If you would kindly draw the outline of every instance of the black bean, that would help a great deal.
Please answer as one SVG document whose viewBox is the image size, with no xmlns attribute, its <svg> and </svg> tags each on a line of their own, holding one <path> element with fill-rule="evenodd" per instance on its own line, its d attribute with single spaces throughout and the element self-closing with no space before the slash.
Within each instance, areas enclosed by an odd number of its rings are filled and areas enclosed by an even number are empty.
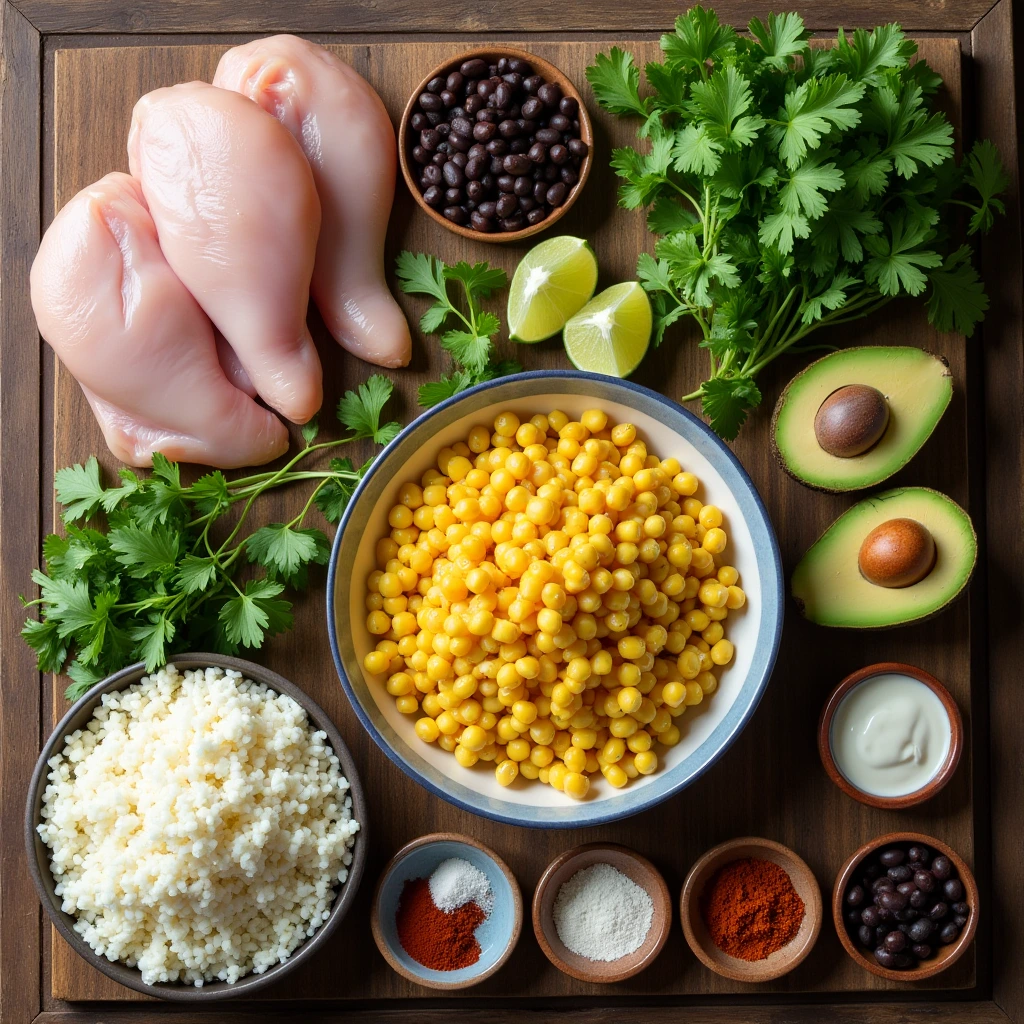
<svg viewBox="0 0 1024 1024">
<path fill-rule="evenodd" d="M 518 208 L 518 202 L 516 196 L 510 192 L 501 194 L 496 203 L 496 213 L 499 218 L 507 218 L 513 215 Z"/>
<path fill-rule="evenodd" d="M 560 114 L 556 114 L 551 116 L 548 123 L 548 127 L 561 133 L 567 132 L 571 127 L 571 121 L 567 118 Z"/>
<path fill-rule="evenodd" d="M 424 92 L 418 97 L 418 103 L 421 109 L 428 112 L 440 112 L 443 108 L 443 103 L 439 96 L 432 94 L 434 93 Z"/>
<path fill-rule="evenodd" d="M 963 928 L 967 923 L 968 919 L 968 915 L 954 914 L 952 920 L 958 927 Z"/>
<path fill-rule="evenodd" d="M 426 189 L 423 193 L 423 199 L 429 206 L 434 207 L 440 205 L 443 200 L 443 192 L 439 186 L 433 185 Z"/>
<path fill-rule="evenodd" d="M 914 872 L 913 880 L 917 888 L 929 894 L 935 887 L 935 880 L 933 875 L 927 870 L 922 869 Z"/>
<path fill-rule="evenodd" d="M 539 224 L 547 217 L 547 210 L 542 206 L 538 206 L 538 207 L 528 212 L 526 216 L 527 223 L 532 226 Z"/>
<path fill-rule="evenodd" d="M 486 196 L 486 191 L 479 180 L 469 180 L 465 187 L 466 194 L 468 199 L 476 203 L 480 202 Z"/>
<path fill-rule="evenodd" d="M 924 942 L 929 939 L 935 926 L 934 922 L 929 917 L 923 917 L 913 922 L 909 930 L 908 936 L 914 942 Z"/>
<path fill-rule="evenodd" d="M 456 106 L 458 102 L 458 98 L 456 94 L 448 90 L 444 90 L 440 93 L 440 97 L 445 108 L 452 108 Z"/>
<path fill-rule="evenodd" d="M 439 150 L 433 154 L 431 161 L 434 165 L 441 168 L 448 158 L 446 153 Z M 448 149 L 446 145 L 444 149 Z"/>
<path fill-rule="evenodd" d="M 953 866 L 951 861 L 947 856 L 940 855 L 933 860 L 930 868 L 931 872 L 936 879 L 940 881 L 944 881 L 950 878 L 953 873 Z"/>
<path fill-rule="evenodd" d="M 503 160 L 499 154 L 491 157 L 489 168 L 489 173 L 493 175 L 501 175 L 504 173 Z"/>
<path fill-rule="evenodd" d="M 896 888 L 896 891 L 909 898 L 913 893 L 918 891 L 913 881 L 905 881 L 898 884 Z"/>
<path fill-rule="evenodd" d="M 919 910 L 923 910 L 927 905 L 929 898 L 928 894 L 919 889 L 915 889 L 910 894 L 908 898 L 909 907 Z"/>
<path fill-rule="evenodd" d="M 456 224 L 463 225 L 467 219 L 467 214 L 461 206 L 455 205 L 444 207 L 443 216 L 450 221 Z"/>
<path fill-rule="evenodd" d="M 912 953 L 920 960 L 924 960 L 930 958 L 933 951 L 931 946 L 927 944 L 922 943 L 918 944 L 914 944 L 911 948 Z"/>
<path fill-rule="evenodd" d="M 514 193 L 515 176 L 507 173 L 504 173 L 497 178 L 497 184 L 498 190 L 504 193 Z"/>
<path fill-rule="evenodd" d="M 533 188 L 533 182 L 530 177 L 523 175 L 516 178 L 513 191 L 516 196 L 522 197 L 526 197 L 531 195 Z"/>
<path fill-rule="evenodd" d="M 445 191 L 445 200 L 447 205 L 460 204 L 463 202 L 464 198 L 463 190 L 458 187 L 448 187 Z"/>
<path fill-rule="evenodd" d="M 498 74 L 498 66 L 497 63 L 488 65 L 488 71 L 491 78 L 496 78 Z"/>
<path fill-rule="evenodd" d="M 574 97 L 564 96 L 559 103 L 559 112 L 569 118 L 575 118 L 579 109 L 578 101 Z"/>
<path fill-rule="evenodd" d="M 481 183 L 488 192 L 494 191 L 495 183 L 495 177 L 490 171 L 480 179 Z"/>
<path fill-rule="evenodd" d="M 460 73 L 467 79 L 479 78 L 488 73 L 488 65 L 482 58 L 474 58 L 463 62 L 459 69 Z"/>
<path fill-rule="evenodd" d="M 507 66 L 509 71 L 525 76 L 532 74 L 532 69 L 529 63 L 521 58 L 517 57 L 509 57 Z"/>
<path fill-rule="evenodd" d="M 848 889 L 845 895 L 845 901 L 847 905 L 854 907 L 858 907 L 862 905 L 867 897 L 864 888 L 859 885 L 855 885 Z"/>
<path fill-rule="evenodd" d="M 467 116 L 475 118 L 476 114 L 485 107 L 485 101 L 475 93 L 466 98 L 463 106 Z"/>
<path fill-rule="evenodd" d="M 435 129 L 442 139 L 447 139 L 451 132 L 451 124 L 445 121 L 442 121 L 437 125 Z"/>
<path fill-rule="evenodd" d="M 877 901 L 876 904 L 880 920 L 885 921 L 894 920 L 894 912 L 890 909 L 881 906 L 877 906 Z"/>
<path fill-rule="evenodd" d="M 475 118 L 478 123 L 489 123 L 497 126 L 498 120 L 496 112 L 489 108 L 484 108 L 477 111 Z"/>
<path fill-rule="evenodd" d="M 509 149 L 509 144 L 503 139 L 497 138 L 493 138 L 486 143 L 486 152 L 493 156 L 502 156 L 508 153 Z"/>
<path fill-rule="evenodd" d="M 964 901 L 957 901 L 951 907 L 951 909 L 954 914 L 967 915 L 970 911 L 969 905 Z"/>
<path fill-rule="evenodd" d="M 949 944 L 954 942 L 958 939 L 960 932 L 960 928 L 953 920 L 944 924 L 939 933 L 939 939 L 944 944 Z"/>
<path fill-rule="evenodd" d="M 481 214 L 479 210 L 476 210 L 471 213 L 470 221 L 472 228 L 477 231 L 485 233 L 489 233 L 494 231 L 494 223 L 492 219 Z"/>
<path fill-rule="evenodd" d="M 581 158 L 586 157 L 589 151 L 589 147 L 586 142 L 581 139 L 572 139 L 568 144 L 569 151 L 573 156 Z"/>
<path fill-rule="evenodd" d="M 561 165 L 565 163 L 570 159 L 570 155 L 568 149 L 560 144 L 556 144 L 550 148 L 548 156 L 552 162 L 557 165 Z"/>
<path fill-rule="evenodd" d="M 518 154 L 514 152 L 504 158 L 504 168 L 507 173 L 511 175 L 521 175 L 526 173 L 531 167 L 531 163 L 528 157 L 523 154 Z"/>
<path fill-rule="evenodd" d="M 877 902 L 880 908 L 895 912 L 903 910 L 907 904 L 907 897 L 900 893 L 894 890 L 890 891 L 886 890 L 879 893 L 877 897 Z M 549 201 L 552 192 L 549 189 Z M 564 184 L 562 188 L 564 192 Z"/>
<path fill-rule="evenodd" d="M 901 922 L 912 922 L 920 916 L 920 912 L 909 905 L 903 909 L 894 912 L 894 918 Z"/>
<path fill-rule="evenodd" d="M 547 148 L 542 143 L 538 142 L 532 145 L 528 151 L 527 155 L 529 160 L 536 164 L 543 164 L 546 160 L 548 156 Z"/>
<path fill-rule="evenodd" d="M 886 949 L 893 953 L 899 953 L 903 951 L 907 944 L 907 936 L 902 932 L 898 930 L 893 930 L 888 933 L 885 938 L 883 943 Z"/>
<path fill-rule="evenodd" d="M 453 106 L 448 113 L 448 117 L 453 120 L 456 118 L 461 118 L 468 119 L 469 116 L 463 106 Z"/>
<path fill-rule="evenodd" d="M 495 99 L 496 105 L 501 108 L 506 108 L 511 104 L 514 93 L 511 85 L 507 81 L 502 81 L 497 86 L 493 94 Z"/>
<path fill-rule="evenodd" d="M 874 950 L 874 956 L 877 962 L 882 966 L 888 968 L 895 968 L 897 959 L 897 954 L 890 952 L 883 946 L 880 946 Z"/>
<path fill-rule="evenodd" d="M 420 146 L 429 153 L 433 153 L 437 148 L 441 141 L 441 136 L 435 128 L 427 128 L 420 132 Z"/>
<path fill-rule="evenodd" d="M 945 881 L 942 887 L 943 893 L 947 900 L 952 903 L 957 902 L 962 900 L 964 893 L 964 888 L 962 882 L 955 877 Z"/>
<path fill-rule="evenodd" d="M 418 112 L 412 115 L 409 123 L 412 130 L 418 133 L 426 128 L 430 127 L 429 121 L 424 113 Z"/>
<path fill-rule="evenodd" d="M 523 213 L 527 213 L 535 209 L 538 203 L 529 195 L 519 197 L 518 202 L 519 208 Z"/>
<path fill-rule="evenodd" d="M 421 179 L 427 186 L 440 184 L 443 178 L 442 171 L 435 164 L 431 164 L 424 168 Z"/>
<path fill-rule="evenodd" d="M 479 180 L 487 170 L 489 162 L 486 158 L 480 157 L 474 157 L 467 161 L 465 169 L 466 176 L 474 184 L 479 184 Z"/>
<path fill-rule="evenodd" d="M 441 112 L 435 111 L 430 111 L 425 115 L 429 123 L 433 128 L 444 122 L 443 121 L 443 116 Z"/>
<path fill-rule="evenodd" d="M 930 859 L 930 852 L 926 847 L 918 845 L 912 845 L 907 852 L 908 860 L 915 863 L 927 864 Z"/>
<path fill-rule="evenodd" d="M 533 95 L 537 93 L 539 89 L 544 83 L 543 77 L 537 75 L 529 75 L 524 78 L 522 85 L 523 90 L 528 94 Z"/>
<path fill-rule="evenodd" d="M 937 922 L 941 920 L 949 914 L 949 906 L 943 902 L 937 902 L 928 910 L 928 917 L 932 920 Z"/>
<path fill-rule="evenodd" d="M 500 221 L 501 229 L 506 232 L 520 231 L 525 225 L 524 217 L 518 214 L 514 216 Z"/>
<path fill-rule="evenodd" d="M 431 94 L 438 94 L 444 89 L 446 84 L 444 78 L 438 76 L 431 79 L 426 86 L 426 91 Z"/>
<path fill-rule="evenodd" d="M 464 153 L 468 151 L 472 144 L 472 140 L 471 136 L 453 132 L 449 137 L 449 143 L 451 147 L 460 152 Z"/>
<path fill-rule="evenodd" d="M 912 878 L 913 873 L 909 867 L 905 864 L 901 864 L 896 866 L 888 868 L 887 873 L 892 880 L 897 883 L 905 882 Z"/>
<path fill-rule="evenodd" d="M 498 131 L 502 138 L 509 140 L 516 139 L 521 133 L 520 128 L 517 122 L 510 119 L 505 119 L 498 124 Z"/>
<path fill-rule="evenodd" d="M 545 201 L 548 186 L 546 182 L 542 181 L 536 181 L 533 188 L 533 197 L 537 202 L 542 203 Z"/>
<path fill-rule="evenodd" d="M 574 169 L 564 166 L 560 168 L 560 179 L 570 188 L 576 184 L 579 178 L 577 173 Z"/>
<path fill-rule="evenodd" d="M 447 161 L 442 169 L 445 182 L 451 187 L 459 187 L 464 183 L 465 177 L 463 170 L 458 165 L 451 161 Z"/>
<path fill-rule="evenodd" d="M 872 948 L 876 945 L 874 929 L 862 924 L 857 931 L 858 938 L 862 945 L 868 948 Z"/>
<path fill-rule="evenodd" d="M 421 146 L 418 145 L 413 148 L 412 153 L 413 160 L 417 163 L 422 164 L 428 164 L 431 158 L 431 154 Z"/>
<path fill-rule="evenodd" d="M 478 210 L 482 215 L 494 220 L 496 214 L 496 202 L 489 200 L 479 203 Z"/>
<path fill-rule="evenodd" d="M 884 867 L 889 868 L 902 864 L 905 858 L 905 854 L 903 850 L 897 847 L 890 847 L 883 851 L 879 856 L 879 860 Z"/>
<path fill-rule="evenodd" d="M 547 128 L 542 128 L 537 131 L 534 136 L 536 141 L 549 145 L 555 144 L 561 142 L 561 134 L 553 129 Z"/>
<path fill-rule="evenodd" d="M 497 69 L 498 73 L 503 75 L 507 72 L 508 68 L 508 64 L 509 58 L 505 57 L 500 57 L 497 64 Z"/>
<path fill-rule="evenodd" d="M 550 184 L 560 180 L 559 168 L 555 165 L 550 163 L 543 166 L 542 171 L 543 179 Z"/>
<path fill-rule="evenodd" d="M 449 122 L 451 131 L 458 134 L 468 136 L 474 133 L 474 123 L 465 118 L 458 118 L 452 117 Z"/>
<path fill-rule="evenodd" d="M 481 79 L 477 84 L 477 93 L 486 100 L 490 99 L 494 92 L 495 87 L 493 82 L 489 79 Z"/>
<path fill-rule="evenodd" d="M 893 891 L 895 888 L 895 883 L 887 876 L 883 876 L 874 880 L 871 885 L 871 889 L 872 893 L 877 894 L 884 891 Z"/>
<path fill-rule="evenodd" d="M 535 97 L 530 97 L 521 105 L 521 116 L 525 119 L 534 119 L 540 116 L 544 108 L 543 103 Z"/>
<path fill-rule="evenodd" d="M 537 96 L 548 108 L 557 107 L 558 104 L 562 97 L 562 91 L 557 83 L 545 83 L 537 89 Z"/>
<path fill-rule="evenodd" d="M 462 88 L 466 77 L 459 71 L 453 71 L 448 75 L 445 83 L 446 89 L 454 92 Z"/>
</svg>

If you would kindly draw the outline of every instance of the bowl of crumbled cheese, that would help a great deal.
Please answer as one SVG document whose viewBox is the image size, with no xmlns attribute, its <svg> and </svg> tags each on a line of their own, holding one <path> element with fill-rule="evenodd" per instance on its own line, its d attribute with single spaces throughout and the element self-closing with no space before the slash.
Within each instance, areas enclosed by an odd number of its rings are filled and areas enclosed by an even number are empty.
<svg viewBox="0 0 1024 1024">
<path fill-rule="evenodd" d="M 300 688 L 257 664 L 221 655 L 187 654 L 148 674 L 142 664 L 131 666 L 96 685 L 70 709 L 44 746 L 30 784 L 25 825 L 30 867 L 43 904 L 61 935 L 92 965 L 124 986 L 165 1000 L 190 1001 L 247 996 L 277 980 L 324 945 L 353 902 L 362 874 L 366 849 L 366 806 L 353 761 L 332 721 Z"/>
</svg>

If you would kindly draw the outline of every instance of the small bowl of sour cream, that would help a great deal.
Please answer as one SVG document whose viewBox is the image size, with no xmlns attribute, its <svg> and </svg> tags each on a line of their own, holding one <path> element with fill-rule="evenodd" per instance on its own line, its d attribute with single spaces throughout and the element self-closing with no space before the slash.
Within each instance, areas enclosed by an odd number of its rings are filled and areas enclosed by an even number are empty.
<svg viewBox="0 0 1024 1024">
<path fill-rule="evenodd" d="M 920 668 L 900 663 L 877 663 L 846 676 L 831 695 L 822 712 L 818 732 L 819 753 L 826 772 L 841 791 L 864 804 L 885 809 L 901 809 L 925 802 L 943 788 L 956 771 L 963 749 L 963 726 L 959 709 L 952 695 L 938 680 Z"/>
</svg>

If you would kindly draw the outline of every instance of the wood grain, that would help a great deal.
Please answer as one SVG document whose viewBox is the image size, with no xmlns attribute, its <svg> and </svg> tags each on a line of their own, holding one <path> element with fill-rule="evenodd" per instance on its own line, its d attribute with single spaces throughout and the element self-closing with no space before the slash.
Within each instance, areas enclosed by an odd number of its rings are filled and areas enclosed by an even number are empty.
<svg viewBox="0 0 1024 1024">
<path fill-rule="evenodd" d="M 452 0 L 436 0 L 428 5 L 409 0 L 367 3 L 362 0 L 311 0 L 287 5 L 271 0 L 178 0 L 172 3 L 156 0 L 17 0 L 17 5 L 38 30 L 47 33 L 174 33 L 201 31 L 231 32 L 374 33 L 487 33 L 493 40 L 495 33 L 570 33 L 602 31 L 628 35 L 670 29 L 675 16 L 686 4 L 667 4 L 658 0 L 638 0 L 627 5 L 613 0 L 592 0 L 585 4 L 517 3 L 486 9 Z M 994 0 L 921 0 L 904 4 L 898 12 L 887 0 L 844 0 L 840 3 L 807 3 L 803 13 L 809 28 L 868 27 L 898 18 L 907 30 L 970 31 L 993 6 Z M 714 6 L 723 22 L 744 26 L 754 16 L 763 18 L 778 6 L 759 0 L 716 0 Z"/>
<path fill-rule="evenodd" d="M 902 660 L 920 665 L 943 681 L 958 700 L 971 736 L 970 603 L 963 602 L 933 622 L 868 637 L 818 630 L 791 614 L 774 680 L 752 723 L 723 762 L 675 800 L 629 822 L 585 831 L 541 832 L 511 829 L 428 799 L 372 746 L 343 698 L 326 646 L 322 587 L 300 602 L 296 630 L 275 640 L 264 656 L 266 663 L 307 689 L 336 721 L 360 766 L 373 807 L 373 859 L 381 865 L 400 844 L 425 831 L 468 832 L 494 848 L 511 865 L 527 894 L 552 856 L 583 841 L 623 841 L 653 860 L 676 893 L 689 866 L 708 846 L 742 833 L 768 836 L 793 847 L 807 860 L 826 892 L 845 856 L 867 838 L 902 827 L 935 832 L 973 861 L 971 741 L 957 777 L 931 804 L 898 815 L 857 805 L 832 786 L 816 761 L 815 724 L 821 703 L 838 679 L 869 661 Z M 132 104 L 147 89 L 193 78 L 210 79 L 223 45 L 57 50 L 54 83 L 54 208 L 59 209 L 76 191 L 111 169 L 125 168 L 124 139 Z M 934 486 L 966 505 L 969 493 L 965 402 L 970 393 L 963 338 L 933 332 L 919 307 L 892 306 L 885 314 L 831 335 L 835 343 L 915 343 L 949 358 L 956 388 L 951 408 L 923 452 L 893 482 Z M 783 384 L 802 364 L 793 358 L 774 365 L 762 376 L 765 404 L 734 448 L 752 475 L 778 528 L 787 574 L 809 542 L 850 503 L 849 498 L 813 494 L 785 476 L 769 459 L 766 433 L 770 410 Z M 611 147 L 631 141 L 634 126 L 600 115 L 585 91 L 594 122 L 599 156 L 586 191 L 559 229 L 590 238 L 601 262 L 600 287 L 634 275 L 636 253 L 652 244 L 640 215 L 617 210 L 607 156 Z M 371 877 L 345 928 L 311 965 L 269 997 L 360 1000 L 425 995 L 389 970 L 365 937 Z M 460 43 L 423 43 L 334 45 L 380 92 L 394 119 L 422 71 L 460 49 Z M 688 952 L 677 928 L 658 961 L 642 975 L 600 991 L 603 997 L 709 996 L 743 989 L 703 969 Z M 510 270 L 528 246 L 494 247 L 438 231 L 400 189 L 393 216 L 387 261 L 402 247 L 435 252 L 445 259 L 488 259 Z M 538 998 L 595 995 L 598 988 L 562 976 L 526 937 L 503 972 L 472 991 L 474 996 Z M 772 993 L 868 991 L 900 987 L 865 975 L 843 953 L 836 936 L 826 930 L 812 955 L 795 972 L 761 989 Z M 53 458 L 59 467 L 106 449 L 78 388 L 66 373 L 57 370 Z M 682 394 L 701 378 L 704 357 L 689 334 L 680 330 L 645 362 L 633 379 L 671 395 Z M 53 996 L 68 999 L 121 999 L 127 995 L 55 942 L 51 983 Z M 314 313 L 312 322 L 325 366 L 325 405 L 372 371 L 330 343 Z M 520 44 L 551 60 L 584 87 L 583 67 L 610 39 L 560 43 L 535 40 Z M 412 368 L 397 375 L 403 419 L 413 413 L 415 387 L 445 366 L 433 341 L 418 338 Z M 959 117 L 959 49 L 955 39 L 925 39 L 921 50 L 949 81 L 948 103 Z M 973 951 L 934 984 L 943 989 L 971 988 L 976 977 Z M 515 352 L 531 368 L 564 365 L 559 346 L 548 343 Z M 267 518 L 276 521 L 296 497 L 278 494 L 268 501 Z M 655 42 L 629 44 L 642 63 L 656 54 Z M 402 304 L 414 322 L 423 304 L 403 296 Z"/>
<path fill-rule="evenodd" d="M 0 34 L 3 57 L 0 67 L 0 235 L 0 351 L 4 356 L 0 381 L 0 590 L 6 597 L 0 604 L 0 774 L 3 796 L 0 823 L 0 962 L 13 971 L 15 965 L 28 967 L 31 984 L 0 985 L 0 1020 L 28 1021 L 40 1010 L 39 972 L 42 944 L 40 912 L 30 887 L 24 846 L 20 841 L 24 797 L 35 759 L 25 755 L 39 743 L 41 681 L 30 652 L 17 636 L 26 615 L 15 595 L 26 591 L 38 557 L 40 534 L 38 507 L 31 497 L 38 493 L 40 472 L 38 447 L 40 350 L 28 296 L 28 275 L 37 242 L 40 218 L 39 169 L 40 147 L 40 37 L 13 5 L 0 3 Z"/>
</svg>

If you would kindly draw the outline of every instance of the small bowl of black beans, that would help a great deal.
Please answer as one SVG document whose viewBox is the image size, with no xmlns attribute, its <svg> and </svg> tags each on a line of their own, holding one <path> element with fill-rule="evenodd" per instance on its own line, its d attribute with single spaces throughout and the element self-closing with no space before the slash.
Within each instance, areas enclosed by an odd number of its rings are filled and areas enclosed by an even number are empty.
<svg viewBox="0 0 1024 1024">
<path fill-rule="evenodd" d="M 400 125 L 400 160 L 404 178 L 415 199 L 427 214 L 447 228 L 471 239 L 497 242 L 515 242 L 545 229 L 564 216 L 585 184 L 591 165 L 593 140 L 591 123 L 574 84 L 552 64 L 525 51 L 495 47 L 470 50 L 436 67 L 422 81 L 408 101 Z"/>
<path fill-rule="evenodd" d="M 861 847 L 845 863 L 836 880 L 833 896 L 834 922 L 842 944 L 852 958 L 871 973 L 894 981 L 920 981 L 935 976 L 959 959 L 975 937 L 978 913 L 978 888 L 967 864 L 946 844 L 925 835 L 903 832 L 887 834 Z"/>
</svg>

